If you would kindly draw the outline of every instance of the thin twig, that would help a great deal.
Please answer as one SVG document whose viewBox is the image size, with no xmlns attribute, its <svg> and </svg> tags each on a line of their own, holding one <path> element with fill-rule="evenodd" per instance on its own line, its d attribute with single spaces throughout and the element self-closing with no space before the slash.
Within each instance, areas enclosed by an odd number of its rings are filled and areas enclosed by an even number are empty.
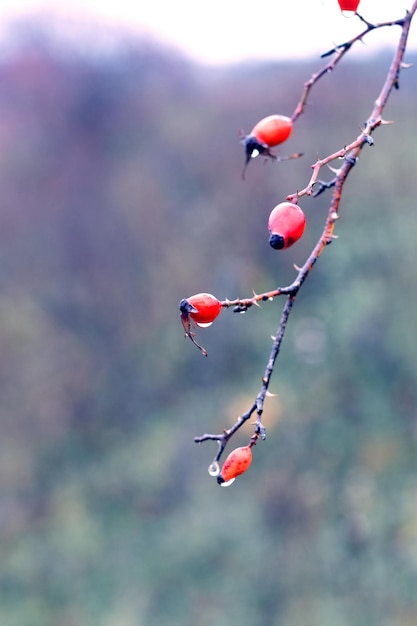
<svg viewBox="0 0 417 626">
<path fill-rule="evenodd" d="M 333 58 L 316 73 L 315 72 L 304 85 L 303 93 L 299 101 L 291 118 L 294 123 L 303 112 L 311 90 L 316 83 L 324 76 L 332 71 L 356 42 L 361 41 L 367 34 L 373 30 L 397 25 L 402 27 L 405 19 L 383 22 L 374 25 L 369 23 L 357 14 L 357 17 L 366 23 L 367 27 L 360 33 L 348 41 L 338 45 L 321 55 L 322 59 L 333 55 Z M 414 12 L 412 7 L 410 14 Z"/>
</svg>

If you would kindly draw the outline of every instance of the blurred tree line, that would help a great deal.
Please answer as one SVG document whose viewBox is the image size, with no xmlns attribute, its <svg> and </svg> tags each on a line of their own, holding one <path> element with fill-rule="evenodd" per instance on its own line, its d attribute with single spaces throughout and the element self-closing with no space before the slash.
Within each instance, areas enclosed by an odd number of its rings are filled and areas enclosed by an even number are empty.
<svg viewBox="0 0 417 626">
<path fill-rule="evenodd" d="M 0 58 L 0 414 L 2 435 L 0 441 L 0 623 L 4 626 L 212 626 L 414 626 L 417 621 L 417 475 L 417 337 L 415 169 L 417 160 L 416 69 L 405 70 L 385 114 L 396 123 L 379 129 L 347 182 L 336 232 L 341 236 L 323 255 L 298 297 L 271 386 L 279 395 L 266 403 L 267 440 L 255 448 L 252 469 L 229 489 L 219 489 L 206 470 L 215 452 L 209 443 L 198 448 L 192 438 L 205 432 L 218 432 L 249 407 L 258 388 L 281 311 L 280 300 L 238 316 L 226 310 L 213 327 L 198 334 L 209 353 L 207 360 L 184 338 L 177 311 L 179 299 L 207 290 L 221 299 L 241 297 L 289 283 L 317 240 L 327 212 L 329 194 L 300 202 L 309 220 L 304 238 L 288 252 L 276 253 L 268 246 L 267 219 L 271 208 L 309 181 L 312 162 L 352 141 L 370 112 L 390 63 L 390 52 L 344 63 L 315 86 L 307 109 L 281 153 L 304 152 L 304 158 L 279 164 L 254 161 L 242 182 L 243 153 L 238 130 L 249 131 L 258 119 L 271 113 L 292 114 L 306 79 L 321 66 L 322 61 L 257 63 L 218 68 L 199 66 L 149 41 L 121 39 L 111 52 L 98 54 L 58 44 L 45 27 L 26 28 L 12 47 L 5 47 Z"/>
</svg>

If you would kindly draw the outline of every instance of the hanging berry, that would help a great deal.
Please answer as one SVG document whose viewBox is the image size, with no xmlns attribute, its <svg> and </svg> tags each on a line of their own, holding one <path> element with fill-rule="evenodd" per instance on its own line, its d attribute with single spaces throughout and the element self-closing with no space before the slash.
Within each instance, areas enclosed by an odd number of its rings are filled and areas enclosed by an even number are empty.
<svg viewBox="0 0 417 626">
<path fill-rule="evenodd" d="M 269 234 L 270 232 L 269 243 L 272 248 L 279 250 L 288 248 L 301 238 L 305 229 L 306 221 L 305 215 L 298 205 L 288 202 L 282 202 L 273 209 L 269 217 L 268 224 Z"/>
<path fill-rule="evenodd" d="M 222 308 L 222 304 L 216 297 L 211 294 L 205 293 L 201 293 L 193 295 L 189 298 L 180 300 L 179 306 L 181 317 L 181 321 L 185 332 L 185 336 L 189 338 L 201 351 L 204 356 L 207 356 L 207 351 L 201 346 L 197 342 L 194 338 L 194 334 L 191 330 L 191 320 L 198 326 L 203 328 L 210 326 L 219 314 Z"/>
<path fill-rule="evenodd" d="M 222 304 L 216 297 L 211 294 L 205 293 L 199 293 L 181 301 L 179 305 L 180 311 L 189 315 L 198 327 L 206 327 L 210 326 L 219 314 L 222 308 Z"/>
<path fill-rule="evenodd" d="M 354 14 L 357 10 L 360 0 L 338 0 L 339 5 L 342 12 L 346 12 L 349 14 Z"/>
<path fill-rule="evenodd" d="M 252 463 L 252 456 L 251 445 L 237 448 L 229 454 L 224 463 L 221 471 L 217 478 L 218 485 L 229 486 L 234 482 L 235 478 L 246 471 Z"/>
<path fill-rule="evenodd" d="M 293 126 L 292 120 L 288 117 L 281 115 L 271 115 L 259 121 L 248 135 L 244 137 L 242 141 L 245 148 L 246 159 L 242 175 L 243 179 L 246 168 L 250 160 L 261 154 L 273 159 L 277 158 L 274 154 L 270 152 L 270 148 L 279 145 L 288 139 L 291 134 Z"/>
</svg>

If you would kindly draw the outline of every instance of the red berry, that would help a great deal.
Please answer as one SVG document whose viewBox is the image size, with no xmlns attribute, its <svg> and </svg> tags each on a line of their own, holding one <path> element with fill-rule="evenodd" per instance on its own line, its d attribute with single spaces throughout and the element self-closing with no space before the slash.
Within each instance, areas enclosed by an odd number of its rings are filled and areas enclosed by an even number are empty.
<svg viewBox="0 0 417 626">
<path fill-rule="evenodd" d="M 355 13 L 357 10 L 360 0 L 338 0 L 339 5 L 341 10 Z"/>
<path fill-rule="evenodd" d="M 246 471 L 252 463 L 252 452 L 250 446 L 243 446 L 235 449 L 229 454 L 224 463 L 221 472 L 217 478 L 217 483 L 226 485 L 226 483 L 230 484 L 238 476 Z"/>
<path fill-rule="evenodd" d="M 190 297 L 190 298 L 181 300 L 179 307 L 182 314 L 187 315 L 195 322 L 197 326 L 204 327 L 210 326 L 219 314 L 222 308 L 221 302 L 213 295 L 206 293 L 200 293 Z"/>
<path fill-rule="evenodd" d="M 245 169 L 251 158 L 255 157 L 259 154 L 265 155 L 270 158 L 276 159 L 276 156 L 270 152 L 269 148 L 280 144 L 287 140 L 291 134 L 293 126 L 292 120 L 288 117 L 281 115 L 271 115 L 262 119 L 255 125 L 250 134 L 243 138 L 243 143 L 245 147 L 246 158 Z"/>
<path fill-rule="evenodd" d="M 249 135 L 255 137 L 260 144 L 272 147 L 280 144 L 287 140 L 291 134 L 293 126 L 291 119 L 282 115 L 270 115 L 257 123 Z"/>
<path fill-rule="evenodd" d="M 277 249 L 284 249 L 288 248 L 301 238 L 305 229 L 306 219 L 304 213 L 298 205 L 288 202 L 282 202 L 273 209 L 269 217 L 268 226 L 270 234 L 269 242 L 272 248 Z"/>
</svg>

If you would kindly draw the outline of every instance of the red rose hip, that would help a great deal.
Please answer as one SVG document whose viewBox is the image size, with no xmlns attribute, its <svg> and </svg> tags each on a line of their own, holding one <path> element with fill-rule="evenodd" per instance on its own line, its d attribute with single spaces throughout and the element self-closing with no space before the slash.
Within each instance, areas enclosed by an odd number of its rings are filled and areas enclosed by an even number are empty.
<svg viewBox="0 0 417 626">
<path fill-rule="evenodd" d="M 306 219 L 304 213 L 298 205 L 288 202 L 282 202 L 273 209 L 269 217 L 268 224 L 269 234 L 270 232 L 269 243 L 273 248 L 278 250 L 290 248 L 294 243 L 300 239 L 304 231 L 306 223 Z"/>
<path fill-rule="evenodd" d="M 228 486 L 234 482 L 235 478 L 245 472 L 251 464 L 252 460 L 252 452 L 250 446 L 243 446 L 235 449 L 229 454 L 224 463 L 221 471 L 217 478 L 217 483 L 223 486 Z"/>
<path fill-rule="evenodd" d="M 208 293 L 199 293 L 181 301 L 179 307 L 182 315 L 189 316 L 199 327 L 206 327 L 210 326 L 219 314 L 222 308 L 221 302 L 214 296 Z"/>
<path fill-rule="evenodd" d="M 245 149 L 246 158 L 245 165 L 243 172 L 243 177 L 246 168 L 250 160 L 260 154 L 276 160 L 276 156 L 270 152 L 270 148 L 279 145 L 288 139 L 292 132 L 293 126 L 292 120 L 286 116 L 274 114 L 264 118 L 257 123 L 249 134 L 243 138 L 243 142 Z"/>
<path fill-rule="evenodd" d="M 360 2 L 360 0 L 338 0 L 338 1 L 340 8 L 343 12 L 354 13 L 357 11 L 358 6 Z"/>
</svg>

